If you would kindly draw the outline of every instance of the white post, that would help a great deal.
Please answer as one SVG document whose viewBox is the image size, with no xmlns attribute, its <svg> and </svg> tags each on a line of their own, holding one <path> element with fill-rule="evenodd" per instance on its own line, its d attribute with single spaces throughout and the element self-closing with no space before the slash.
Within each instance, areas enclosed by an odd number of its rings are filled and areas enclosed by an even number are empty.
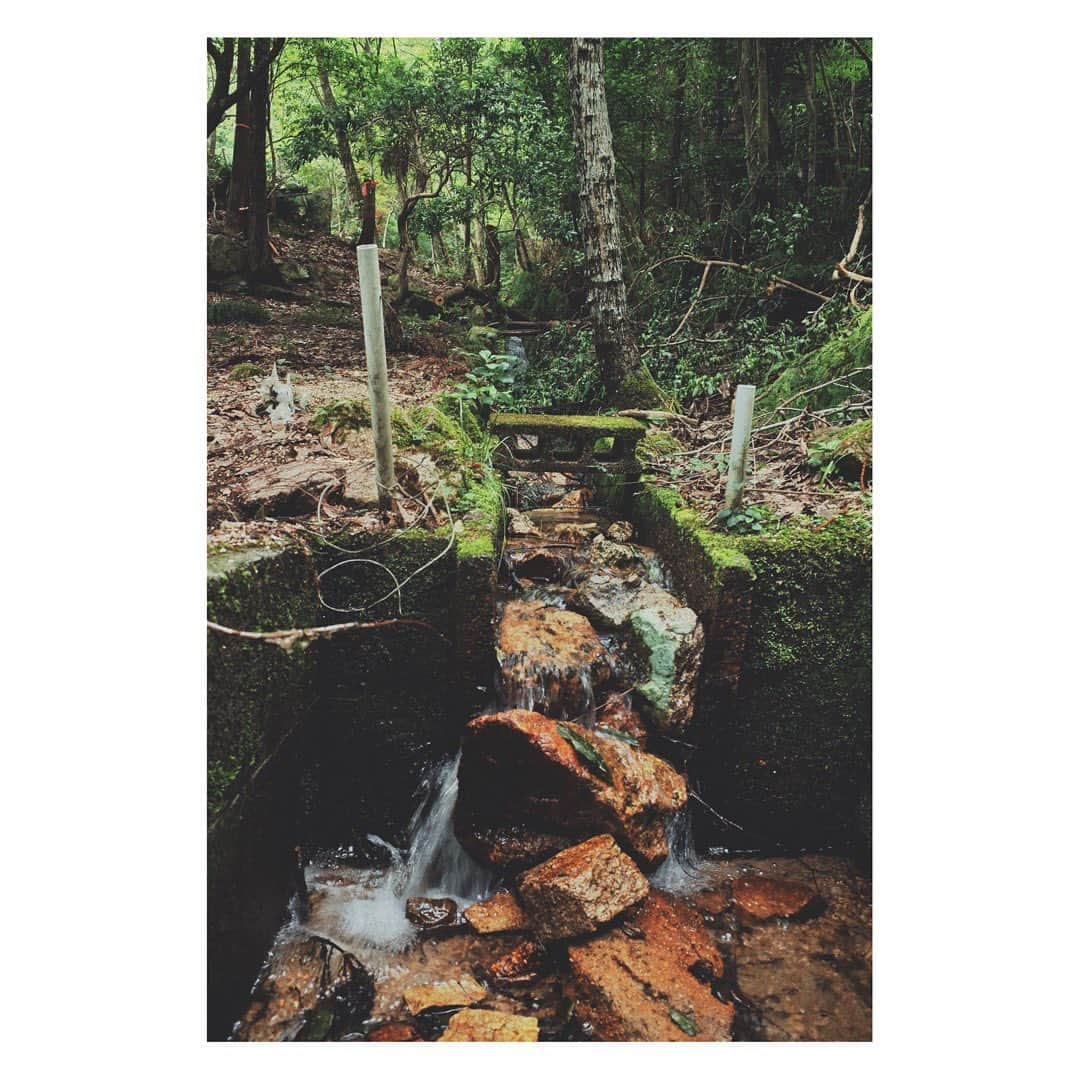
<svg viewBox="0 0 1080 1080">
<path fill-rule="evenodd" d="M 725 510 L 736 510 L 740 503 L 745 480 L 745 469 L 751 431 L 755 394 L 755 385 L 741 384 L 737 386 L 734 401 L 734 416 L 728 474 L 725 499 Z"/>
<path fill-rule="evenodd" d="M 395 476 L 386 359 L 378 248 L 376 244 L 358 245 L 357 251 L 369 392 L 377 465 L 377 484 L 380 507 L 385 510 L 391 508 L 391 493 L 395 483 Z"/>
</svg>

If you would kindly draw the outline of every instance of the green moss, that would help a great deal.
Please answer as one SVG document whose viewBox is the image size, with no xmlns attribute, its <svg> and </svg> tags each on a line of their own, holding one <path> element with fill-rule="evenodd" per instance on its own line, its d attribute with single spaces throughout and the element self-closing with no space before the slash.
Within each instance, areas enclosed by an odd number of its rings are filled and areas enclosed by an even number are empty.
<svg viewBox="0 0 1080 1080">
<path fill-rule="evenodd" d="M 261 368 L 256 364 L 249 362 L 243 362 L 233 366 L 229 371 L 228 378 L 234 381 L 239 381 L 254 377 L 261 373 Z"/>
<path fill-rule="evenodd" d="M 332 440 L 336 442 L 343 441 L 349 432 L 371 427 L 371 411 L 368 402 L 361 399 L 341 399 L 319 407 L 314 413 L 308 423 L 309 430 L 318 433 L 328 430 Z"/>
<path fill-rule="evenodd" d="M 801 391 L 805 391 L 863 367 L 869 367 L 872 359 L 872 308 L 867 308 L 849 324 L 816 350 L 792 365 L 757 396 L 757 411 L 772 411 Z M 846 400 L 851 394 L 849 387 L 838 383 L 799 397 L 799 404 L 812 409 L 822 409 Z M 871 373 L 864 370 L 850 380 L 855 385 L 868 390 L 871 385 Z"/>
<path fill-rule="evenodd" d="M 251 300 L 239 299 L 228 299 L 209 303 L 207 310 L 207 320 L 210 325 L 236 323 L 265 324 L 270 321 L 270 314 L 263 306 Z"/>
<path fill-rule="evenodd" d="M 501 550 L 505 516 L 505 505 L 501 481 L 497 473 L 490 472 L 483 481 L 471 487 L 468 493 L 471 506 L 462 521 L 462 526 L 457 539 L 457 553 L 459 561 L 474 559 L 497 559 Z"/>
<path fill-rule="evenodd" d="M 682 444 L 667 431 L 659 428 L 650 428 L 646 435 L 638 442 L 637 452 L 638 460 L 647 465 L 650 461 L 665 457 L 682 449 Z"/>
<path fill-rule="evenodd" d="M 808 446 L 807 460 L 811 466 L 820 470 L 829 470 L 829 466 L 835 466 L 846 459 L 851 459 L 857 466 L 872 465 L 872 420 L 866 419 L 848 425 L 823 428 L 814 434 Z"/>
<path fill-rule="evenodd" d="M 609 436 L 627 436 L 641 438 L 647 433 L 646 424 L 628 417 L 497 413 L 491 417 L 492 427 L 501 434 L 529 433 L 540 431 L 558 434 L 574 431 L 584 431 L 594 434 L 598 438 Z"/>
</svg>

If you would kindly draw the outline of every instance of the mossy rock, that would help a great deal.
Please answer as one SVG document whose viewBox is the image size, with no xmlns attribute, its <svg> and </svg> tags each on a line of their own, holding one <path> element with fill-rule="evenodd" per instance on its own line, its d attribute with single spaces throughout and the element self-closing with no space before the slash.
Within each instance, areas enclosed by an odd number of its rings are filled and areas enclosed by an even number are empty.
<svg viewBox="0 0 1080 1080">
<path fill-rule="evenodd" d="M 503 348 L 503 334 L 497 328 L 485 325 L 472 325 L 466 336 L 466 344 L 474 350 L 485 348 L 496 353 Z"/>
<path fill-rule="evenodd" d="M 837 473 L 849 481 L 864 480 L 872 468 L 872 420 L 866 419 L 848 425 L 822 428 L 813 434 L 808 445 L 807 462 L 810 467 L 827 476 Z"/>
<path fill-rule="evenodd" d="M 242 299 L 228 299 L 209 303 L 207 311 L 207 320 L 210 325 L 242 323 L 262 325 L 270 322 L 271 317 L 266 308 L 254 301 Z"/>
</svg>

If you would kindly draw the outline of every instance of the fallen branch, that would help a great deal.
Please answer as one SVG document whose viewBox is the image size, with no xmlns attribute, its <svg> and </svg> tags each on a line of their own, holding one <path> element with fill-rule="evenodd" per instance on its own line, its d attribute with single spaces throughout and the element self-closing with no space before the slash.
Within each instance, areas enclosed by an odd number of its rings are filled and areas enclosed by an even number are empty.
<svg viewBox="0 0 1080 1080">
<path fill-rule="evenodd" d="M 832 298 L 760 268 L 730 260 L 706 259 L 699 256 L 686 254 L 667 257 L 639 271 L 631 283 L 628 292 L 632 291 L 640 277 L 668 263 L 676 261 L 690 261 L 704 267 L 706 271 L 715 266 L 738 270 L 762 276 L 774 284 L 797 291 L 826 303 Z M 703 287 L 705 273 L 699 286 L 699 292 Z"/>
<path fill-rule="evenodd" d="M 324 637 L 331 637 L 347 631 L 380 629 L 397 625 L 412 625 L 428 630 L 444 640 L 449 640 L 437 627 L 423 620 L 412 618 L 392 618 L 367 622 L 352 622 L 305 628 L 293 628 L 262 632 L 239 630 L 207 620 L 207 628 L 219 633 L 248 640 L 264 641 L 289 651 L 297 645 L 304 645 L 313 640 Z"/>
<path fill-rule="evenodd" d="M 866 209 L 872 194 L 868 192 L 866 198 L 858 207 L 856 229 L 847 253 L 841 261 L 837 263 L 833 273 L 833 279 L 838 281 L 841 276 L 859 283 L 872 284 L 872 277 L 859 274 L 847 268 L 856 257 L 866 223 Z"/>
</svg>

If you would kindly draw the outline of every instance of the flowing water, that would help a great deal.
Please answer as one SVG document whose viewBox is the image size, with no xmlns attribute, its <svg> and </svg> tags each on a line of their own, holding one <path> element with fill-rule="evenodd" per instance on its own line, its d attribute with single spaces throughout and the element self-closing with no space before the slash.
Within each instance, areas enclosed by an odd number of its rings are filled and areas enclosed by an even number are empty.
<svg viewBox="0 0 1080 1080">
<path fill-rule="evenodd" d="M 687 898 L 711 920 L 731 975 L 746 973 L 739 986 L 749 986 L 758 1005 L 741 1007 L 745 1037 L 783 1040 L 792 1038 L 853 1039 L 869 1038 L 869 896 L 843 859 L 745 860 L 738 864 L 700 858 L 694 848 L 690 811 L 687 805 L 667 825 L 668 857 L 649 877 L 653 886 Z M 454 834 L 453 815 L 458 793 L 459 754 L 433 768 L 422 789 L 403 850 L 374 835 L 366 839 L 386 852 L 389 864 L 381 869 L 361 869 L 329 860 L 306 867 L 307 903 L 295 905 L 292 921 L 279 937 L 279 943 L 312 934 L 357 957 L 375 979 L 371 1024 L 410 1019 L 402 997 L 408 988 L 482 972 L 509 948 L 528 939 L 522 934 L 479 935 L 461 929 L 423 933 L 406 918 L 406 901 L 417 896 L 453 898 L 461 908 L 493 894 L 499 884 L 495 874 L 467 855 Z M 531 709 L 593 726 L 599 697 L 632 695 L 633 671 L 617 635 L 603 633 L 600 640 L 614 659 L 612 678 L 597 692 L 591 667 L 554 671 L 523 653 L 505 659 L 498 677 L 499 708 Z M 828 903 L 830 916 L 805 926 L 741 927 L 731 908 L 731 882 L 737 875 L 779 871 L 809 880 Z M 567 1022 L 561 976 L 551 968 L 523 989 L 488 983 L 484 1007 L 538 1016 L 543 1038 L 581 1038 Z M 500 586 L 499 612 L 509 600 L 533 600 L 559 610 L 565 609 L 568 587 L 560 582 L 522 581 L 506 573 Z M 574 549 L 555 529 L 592 522 L 603 528 L 596 516 L 556 510 L 535 515 L 545 534 L 535 544 Z M 654 552 L 638 547 L 644 577 L 671 590 L 670 575 Z M 588 537 L 570 555 L 570 564 L 583 557 Z"/>
</svg>

